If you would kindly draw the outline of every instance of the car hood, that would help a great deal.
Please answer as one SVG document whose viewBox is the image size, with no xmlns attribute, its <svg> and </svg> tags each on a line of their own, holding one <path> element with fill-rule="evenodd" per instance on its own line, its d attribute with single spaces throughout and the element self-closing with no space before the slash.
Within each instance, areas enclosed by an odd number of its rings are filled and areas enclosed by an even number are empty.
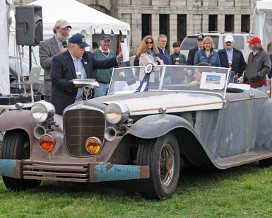
<svg viewBox="0 0 272 218">
<path fill-rule="evenodd" d="M 169 114 L 169 112 L 178 112 L 191 111 L 208 110 L 221 109 L 223 106 L 223 99 L 219 96 L 209 94 L 197 93 L 172 93 L 152 92 L 154 93 L 147 92 L 142 93 L 138 93 L 119 95 L 115 95 L 102 97 L 84 102 L 82 102 L 85 106 L 89 105 L 93 107 L 95 105 L 102 104 L 107 105 L 113 103 L 124 105 L 128 108 L 131 115 L 149 114 L 158 113 L 159 108 L 166 109 Z"/>
</svg>

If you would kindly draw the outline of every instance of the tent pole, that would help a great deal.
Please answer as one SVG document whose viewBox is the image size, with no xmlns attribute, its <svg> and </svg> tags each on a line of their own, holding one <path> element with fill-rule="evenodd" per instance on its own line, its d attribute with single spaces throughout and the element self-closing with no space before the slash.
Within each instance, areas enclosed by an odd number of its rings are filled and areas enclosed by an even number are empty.
<svg viewBox="0 0 272 218">
<path fill-rule="evenodd" d="M 117 42 L 117 46 L 116 55 L 118 55 L 121 51 L 121 47 L 120 43 L 122 42 L 122 34 L 120 30 L 119 33 Z"/>
</svg>

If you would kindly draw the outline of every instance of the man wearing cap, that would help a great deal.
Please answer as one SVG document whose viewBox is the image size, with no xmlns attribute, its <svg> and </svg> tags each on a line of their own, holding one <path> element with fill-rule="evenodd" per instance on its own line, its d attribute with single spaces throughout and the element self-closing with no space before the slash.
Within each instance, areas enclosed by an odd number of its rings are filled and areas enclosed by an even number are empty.
<svg viewBox="0 0 272 218">
<path fill-rule="evenodd" d="M 67 49 L 67 40 L 69 36 L 69 33 L 72 27 L 69 24 L 66 20 L 60 19 L 61 20 L 57 20 L 53 29 L 54 34 L 55 34 L 52 38 L 44 40 L 45 41 L 40 42 L 39 47 L 39 52 L 40 64 L 41 66 L 44 70 L 44 77 L 43 90 L 44 100 L 50 102 L 51 90 L 51 82 L 50 75 L 51 71 L 52 57 L 57 54 L 61 52 L 65 52 Z"/>
<path fill-rule="evenodd" d="M 83 92 L 83 86 L 85 85 L 74 84 L 72 80 L 80 78 L 82 79 L 89 78 L 94 78 L 94 69 L 104 69 L 113 67 L 118 65 L 117 58 L 119 61 L 122 57 L 122 54 L 120 54 L 115 58 L 110 58 L 103 60 L 98 60 L 94 58 L 91 52 L 85 51 L 85 47 L 89 46 L 86 42 L 85 36 L 79 33 L 78 33 L 69 38 L 68 45 L 68 50 L 53 57 L 52 62 L 51 76 L 52 84 L 51 103 L 55 106 L 56 114 L 62 115 L 65 108 L 70 105 L 74 103 L 76 100 L 80 100 Z"/>
<path fill-rule="evenodd" d="M 233 47 L 235 42 L 233 36 L 229 34 L 230 35 L 226 35 L 224 41 L 224 49 L 219 50 L 218 52 L 220 60 L 221 66 L 222 67 L 231 68 L 231 72 L 232 72 L 230 80 L 230 82 L 237 83 L 237 78 L 241 77 L 247 65 L 244 59 L 244 57 L 241 51 Z"/>
<path fill-rule="evenodd" d="M 94 72 L 95 79 L 96 79 L 99 84 L 99 87 L 94 87 L 94 98 L 107 95 L 108 90 L 110 81 L 111 79 L 112 72 L 112 68 L 107 68 L 109 69 L 96 69 Z M 114 58 L 116 57 L 115 53 L 111 50 L 110 49 L 110 44 L 111 40 L 109 35 L 103 35 L 100 40 L 100 46 L 97 50 L 93 52 L 93 56 L 97 59 L 100 60 L 104 60 L 108 58 Z"/>
<path fill-rule="evenodd" d="M 196 38 L 197 38 L 197 46 L 192 49 L 189 50 L 188 57 L 186 63 L 186 65 L 194 65 L 194 59 L 196 52 L 203 48 L 203 39 L 206 37 L 202 34 L 198 34 Z"/>
<path fill-rule="evenodd" d="M 252 88 L 256 88 L 266 93 L 267 89 L 266 77 L 269 72 L 270 72 L 271 66 L 271 62 L 270 58 L 268 54 L 263 48 L 261 43 L 261 39 L 257 36 L 256 36 L 248 40 L 249 46 L 252 51 L 249 55 L 248 60 L 248 64 L 245 70 L 244 79 L 244 83 L 245 83 L 249 84 Z"/>
</svg>

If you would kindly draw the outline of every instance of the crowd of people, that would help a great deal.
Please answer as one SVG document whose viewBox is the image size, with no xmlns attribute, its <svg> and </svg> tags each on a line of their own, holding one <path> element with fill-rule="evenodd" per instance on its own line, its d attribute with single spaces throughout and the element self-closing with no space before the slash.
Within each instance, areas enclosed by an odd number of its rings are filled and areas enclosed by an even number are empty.
<svg viewBox="0 0 272 218">
<path fill-rule="evenodd" d="M 112 72 L 112 68 L 118 66 L 122 60 L 122 52 L 117 55 L 110 48 L 111 39 L 109 35 L 103 35 L 100 39 L 100 44 L 93 42 L 92 47 L 92 52 L 84 49 L 90 45 L 86 43 L 86 39 L 83 34 L 77 33 L 69 38 L 69 34 L 72 27 L 67 21 L 60 19 L 55 24 L 53 28 L 54 36 L 51 38 L 40 42 L 39 49 L 40 63 L 44 71 L 44 83 L 43 90 L 44 100 L 50 102 L 55 106 L 57 114 L 62 114 L 65 107 L 80 99 L 83 92 L 83 85 L 75 84 L 71 80 L 79 78 L 83 79 L 88 78 L 95 78 L 100 86 L 94 88 L 93 97 L 99 97 L 107 94 Z M 167 50 L 167 36 L 161 33 L 156 41 L 152 35 L 145 36 L 140 43 L 134 62 L 135 66 L 144 66 L 151 63 L 155 66 L 160 65 L 204 65 L 231 68 L 231 75 L 230 82 L 236 83 L 239 78 L 243 77 L 243 83 L 249 84 L 252 88 L 256 88 L 266 92 L 266 77 L 271 74 L 271 60 L 272 54 L 269 55 L 262 47 L 261 39 L 257 36 L 253 37 L 248 41 L 249 47 L 252 50 L 246 62 L 241 51 L 235 48 L 235 41 L 231 34 L 225 36 L 224 41 L 224 49 L 215 52 L 213 38 L 199 33 L 196 37 L 196 46 L 190 49 L 187 57 L 180 51 L 180 42 L 173 42 L 173 52 L 171 55 Z"/>
</svg>

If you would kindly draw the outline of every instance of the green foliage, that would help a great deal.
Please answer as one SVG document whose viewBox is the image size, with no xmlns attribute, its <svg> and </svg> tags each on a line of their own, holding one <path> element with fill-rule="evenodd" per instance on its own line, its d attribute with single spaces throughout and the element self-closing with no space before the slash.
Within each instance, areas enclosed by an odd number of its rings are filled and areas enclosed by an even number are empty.
<svg viewBox="0 0 272 218">
<path fill-rule="evenodd" d="M 40 188 L 21 192 L 11 192 L 6 190 L 1 179 L 0 182 L 0 217 L 28 218 L 35 217 L 61 217 L 65 218 L 74 217 L 176 217 L 264 217 L 271 217 L 272 211 L 272 199 L 271 195 L 272 185 L 272 167 L 265 168 L 261 168 L 257 165 L 251 165 L 223 171 L 189 168 L 182 170 L 178 188 L 175 195 L 170 199 L 163 201 L 153 201 L 143 199 L 140 194 L 137 194 L 137 181 L 86 184 L 53 182 L 43 182 Z"/>
</svg>

